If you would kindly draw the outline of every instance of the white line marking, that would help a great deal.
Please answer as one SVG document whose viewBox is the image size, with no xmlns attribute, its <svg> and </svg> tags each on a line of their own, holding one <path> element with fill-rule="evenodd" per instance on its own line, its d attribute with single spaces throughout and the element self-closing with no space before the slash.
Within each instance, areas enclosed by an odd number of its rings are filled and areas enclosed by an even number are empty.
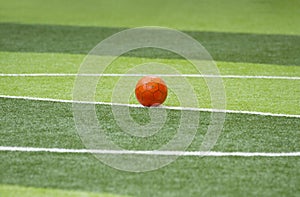
<svg viewBox="0 0 300 197">
<path fill-rule="evenodd" d="M 27 73 L 21 74 L 10 74 L 0 73 L 0 77 L 74 77 L 78 76 L 95 77 L 141 77 L 149 74 L 97 74 L 82 74 L 62 73 L 31 73 L 25 74 Z M 292 80 L 300 80 L 300 77 L 284 76 L 257 76 L 237 75 L 211 75 L 191 74 L 152 74 L 154 75 L 164 77 L 180 77 L 201 78 L 227 78 L 248 79 L 273 79 Z"/>
<path fill-rule="evenodd" d="M 219 109 L 199 108 L 184 107 L 170 106 L 159 106 L 158 108 L 168 109 L 175 110 L 199 111 L 206 112 L 210 112 L 229 113 L 244 114 L 257 115 L 266 116 L 283 117 L 300 118 L 300 114 L 281 114 L 265 112 L 248 111 L 230 110 Z M 69 103 L 91 104 L 98 105 L 104 105 L 119 106 L 132 107 L 139 108 L 143 108 L 143 106 L 142 105 L 134 104 L 111 103 L 107 102 L 99 102 L 83 101 L 65 100 L 46 98 L 30 97 L 22 96 L 18 96 L 0 95 L 0 98 L 19 99 L 29 100 L 40 101 L 54 102 Z"/>
<path fill-rule="evenodd" d="M 232 156 L 245 157 L 296 157 L 300 156 L 300 152 L 280 152 L 276 153 L 258 152 L 216 152 L 212 151 L 208 152 L 192 151 L 156 151 L 158 150 L 150 151 L 128 150 L 106 150 L 84 149 L 75 149 L 53 148 L 47 148 L 25 147 L 18 147 L 0 146 L 0 151 L 7 151 L 30 152 L 39 152 L 62 153 L 91 153 L 96 154 L 131 155 L 150 155 L 173 156 L 204 156 L 221 157 L 225 156 L 226 157 Z"/>
</svg>

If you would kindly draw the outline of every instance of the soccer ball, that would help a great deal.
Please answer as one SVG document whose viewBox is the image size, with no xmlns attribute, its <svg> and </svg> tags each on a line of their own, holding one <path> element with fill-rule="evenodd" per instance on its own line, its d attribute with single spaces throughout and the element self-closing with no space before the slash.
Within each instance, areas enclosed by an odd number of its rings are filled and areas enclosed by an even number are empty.
<svg viewBox="0 0 300 197">
<path fill-rule="evenodd" d="M 136 85 L 135 91 L 135 95 L 138 101 L 144 106 L 150 107 L 151 106 L 157 106 L 163 103 L 165 100 L 167 96 L 168 91 L 167 87 L 165 83 L 161 78 L 154 76 L 145 76 L 138 81 Z"/>
</svg>

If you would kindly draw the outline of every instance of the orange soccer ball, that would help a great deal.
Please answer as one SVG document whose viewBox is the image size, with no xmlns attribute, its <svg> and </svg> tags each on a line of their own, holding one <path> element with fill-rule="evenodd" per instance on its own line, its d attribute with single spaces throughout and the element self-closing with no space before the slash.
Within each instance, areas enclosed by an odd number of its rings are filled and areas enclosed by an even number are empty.
<svg viewBox="0 0 300 197">
<path fill-rule="evenodd" d="M 144 106 L 150 107 L 151 106 L 157 106 L 163 103 L 165 100 L 167 96 L 168 91 L 167 87 L 165 83 L 161 78 L 154 76 L 146 76 L 142 78 L 141 78 L 136 85 L 135 91 L 135 95 L 138 101 Z"/>
</svg>

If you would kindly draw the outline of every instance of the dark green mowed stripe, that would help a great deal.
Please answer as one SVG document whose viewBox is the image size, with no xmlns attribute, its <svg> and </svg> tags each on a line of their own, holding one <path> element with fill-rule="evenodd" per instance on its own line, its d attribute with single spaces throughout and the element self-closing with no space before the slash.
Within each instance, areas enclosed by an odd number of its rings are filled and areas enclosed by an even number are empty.
<svg viewBox="0 0 300 197">
<path fill-rule="evenodd" d="M 57 25 L 30 25 L 10 23 L 0 23 L 0 51 L 23 52 L 31 52 L 44 53 L 42 52 L 57 53 L 86 54 L 102 40 L 119 31 L 124 30 L 124 28 L 96 27 L 63 26 Z M 238 33 L 204 32 L 190 31 L 185 32 L 200 42 L 209 52 L 212 56 L 214 60 L 221 61 L 259 63 L 263 63 L 285 65 L 300 65 L 300 59 L 299 55 L 300 47 L 300 36 L 294 35 L 270 35 L 258 34 Z M 179 56 L 172 53 L 160 50 L 146 49 L 125 54 L 129 56 L 156 58 L 180 58 Z"/>
<path fill-rule="evenodd" d="M 7 99 L 2 98 L 0 107 L 1 127 L 0 131 L 1 135 L 0 146 L 23 146 L 67 148 L 85 148 L 76 132 L 71 105 L 72 104 L 35 101 Z M 262 116 L 242 114 L 227 114 L 223 131 L 214 149 L 217 151 L 236 151 L 281 152 L 300 151 L 300 146 L 299 142 L 300 138 L 300 123 L 299 118 L 291 118 Z M 168 110 L 168 118 L 161 131 L 155 135 L 144 138 L 134 137 L 125 133 L 116 123 L 110 106 L 98 105 L 96 109 L 100 125 L 105 130 L 108 138 L 126 149 L 155 149 L 168 142 L 175 134 L 179 125 L 180 115 L 180 111 Z M 190 150 L 199 150 L 204 135 L 210 122 L 210 113 L 200 112 L 200 124 L 194 140 L 189 149 Z M 131 108 L 131 116 L 141 124 L 145 124 L 149 121 L 148 110 L 139 108 Z"/>
<path fill-rule="evenodd" d="M 246 158 L 238 157 L 183 157 L 168 166 L 155 171 L 144 173 L 133 173 L 116 170 L 103 164 L 91 155 L 76 154 L 7 152 L 1 152 L 0 155 L 1 160 L 0 165 L 0 183 L 49 188 L 54 188 L 100 192 L 137 196 L 162 196 L 166 197 L 177 196 L 224 196 L 253 196 L 296 196 L 300 192 L 298 186 L 300 174 L 298 167 L 300 163 L 300 157 L 263 158 L 253 157 Z"/>
<path fill-rule="evenodd" d="M 300 191 L 298 186 L 300 174 L 298 167 L 300 163 L 299 157 L 262 158 L 256 157 L 247 158 L 237 157 L 182 157 L 170 165 L 153 172 L 141 173 L 131 173 L 116 170 L 103 164 L 89 154 L 26 153 L 22 152 L 0 152 L 0 184 L 15 184 L 27 186 L 44 187 L 112 193 L 116 194 L 138 196 L 239 196 L 246 194 L 250 196 L 292 196 Z M 72 113 L 72 104 L 10 99 L 1 99 L 0 100 L 0 135 L 0 146 L 24 146 L 70 148 L 84 148 L 76 133 Z M 214 150 L 223 151 L 266 151 L 270 152 L 293 151 L 299 151 L 300 121 L 296 118 L 285 118 L 235 114 L 228 114 L 223 132 Z M 169 111 L 170 119 L 166 128 L 157 137 L 140 140 L 126 136 L 116 125 L 112 119 L 110 106 L 97 106 L 98 117 L 110 138 L 124 147 L 134 149 L 143 147 L 148 149 L 168 140 L 174 134 L 172 130 L 178 125 L 177 121 L 181 112 Z M 195 140 L 189 150 L 198 150 L 203 135 L 203 131 L 207 128 L 210 113 L 201 113 L 201 124 Z M 131 114 L 138 121 L 147 116 L 147 109 L 132 109 Z"/>
</svg>

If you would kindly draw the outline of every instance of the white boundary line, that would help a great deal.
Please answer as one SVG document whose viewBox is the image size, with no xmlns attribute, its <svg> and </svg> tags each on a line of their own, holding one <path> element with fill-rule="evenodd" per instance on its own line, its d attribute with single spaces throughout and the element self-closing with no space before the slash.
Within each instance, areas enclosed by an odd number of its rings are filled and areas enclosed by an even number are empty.
<svg viewBox="0 0 300 197">
<path fill-rule="evenodd" d="M 99 154 L 122 155 L 147 155 L 170 156 L 201 156 L 224 157 L 300 157 L 300 152 L 280 152 L 276 153 L 264 152 L 216 152 L 212 151 L 208 152 L 192 151 L 156 151 L 158 150 L 151 151 L 147 151 L 125 150 L 104 150 L 82 149 L 75 149 L 53 148 L 47 148 L 25 147 L 18 147 L 0 146 L 0 151 L 21 152 L 39 152 L 62 153 L 86 153 Z"/>
<path fill-rule="evenodd" d="M 265 112 L 248 111 L 228 110 L 219 109 L 199 108 L 180 107 L 172 106 L 160 106 L 160 108 L 175 110 L 199 111 L 208 112 L 230 113 L 243 114 L 257 115 L 266 116 L 283 117 L 300 118 L 300 114 L 280 114 Z M 139 108 L 143 108 L 143 105 L 131 104 L 112 103 L 106 102 L 97 102 L 83 101 L 65 100 L 46 98 L 30 97 L 22 96 L 18 96 L 0 95 L 0 98 L 19 99 L 29 100 L 40 101 L 54 102 L 69 103 L 89 104 L 100 105 L 122 106 Z"/>
<path fill-rule="evenodd" d="M 12 74 L 0 73 L 0 77 L 74 77 L 78 76 L 95 77 L 141 77 L 146 75 L 148 74 L 82 74 L 62 73 L 36 73 Z M 153 75 L 164 77 L 181 77 L 202 78 L 227 78 L 248 79 L 273 79 L 292 80 L 300 80 L 300 77 L 284 76 L 257 76 L 237 75 L 211 75 L 191 74 L 155 74 Z"/>
</svg>

